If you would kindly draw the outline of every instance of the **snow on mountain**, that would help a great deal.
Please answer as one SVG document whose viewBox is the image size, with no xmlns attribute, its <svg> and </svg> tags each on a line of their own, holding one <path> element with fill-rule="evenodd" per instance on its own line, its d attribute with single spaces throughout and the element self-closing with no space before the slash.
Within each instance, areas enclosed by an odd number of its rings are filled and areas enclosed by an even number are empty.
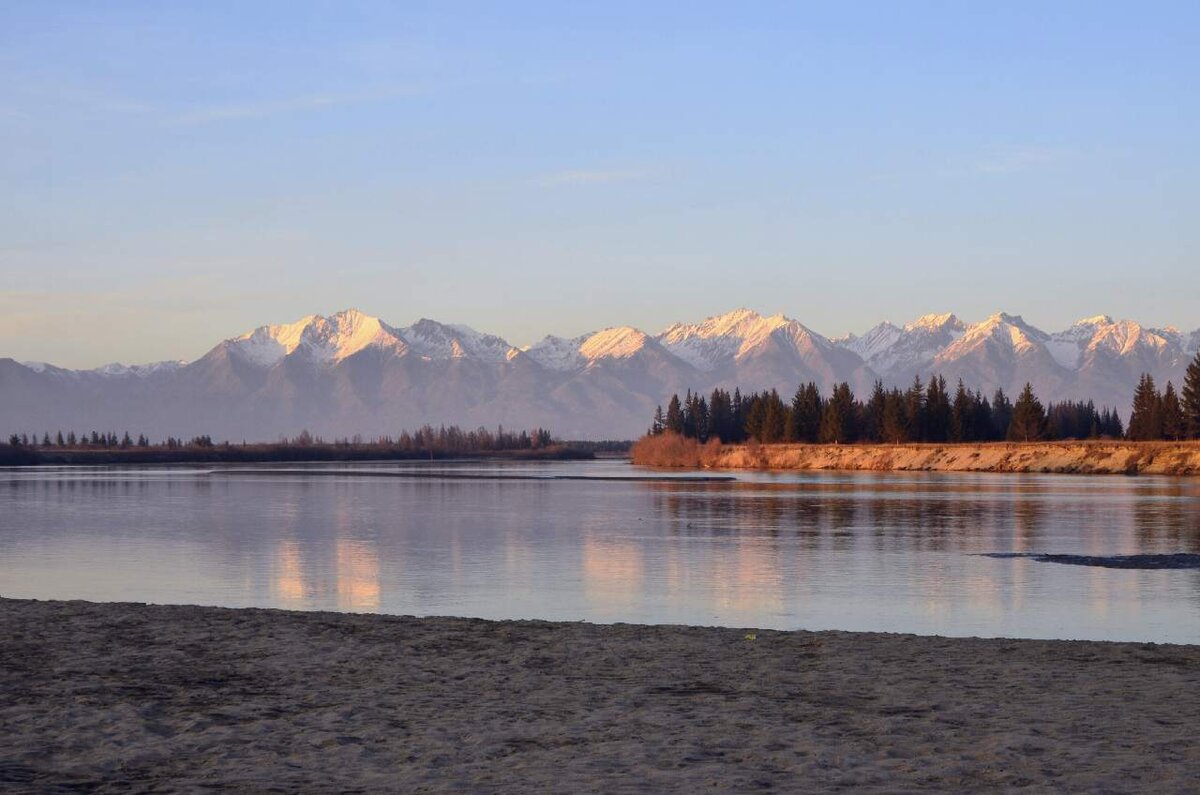
<svg viewBox="0 0 1200 795">
<path fill-rule="evenodd" d="M 949 362 L 985 349 L 990 353 L 1008 358 L 1034 355 L 1041 351 L 1046 351 L 1045 344 L 1049 339 L 1049 335 L 1027 324 L 1022 317 L 998 312 L 981 322 L 967 327 L 958 339 L 942 350 L 934 359 L 935 364 Z"/>
<path fill-rule="evenodd" d="M 439 360 L 471 358 L 495 364 L 510 360 L 518 351 L 501 338 L 493 335 L 483 334 L 463 325 L 449 325 L 426 319 L 421 319 L 410 327 L 399 329 L 397 333 L 407 344 L 414 353 L 426 359 Z"/>
<path fill-rule="evenodd" d="M 1096 316 L 1079 320 L 1068 329 L 1051 335 L 1045 344 L 1048 350 L 1057 363 L 1067 369 L 1076 369 L 1079 365 L 1082 354 L 1096 334 L 1098 330 L 1113 324 L 1113 319 L 1105 314 Z"/>
<path fill-rule="evenodd" d="M 303 329 L 296 349 L 320 362 L 339 362 L 370 347 L 387 350 L 399 354 L 405 353 L 408 347 L 397 330 L 383 323 L 379 318 L 351 309 L 326 317 L 316 317 Z"/>
<path fill-rule="evenodd" d="M 187 360 L 168 360 L 152 363 L 136 365 L 126 365 L 119 363 L 111 363 L 90 371 L 99 375 L 114 377 L 118 377 L 130 375 L 138 377 L 146 377 L 165 372 L 175 371 L 187 365 Z"/>
<path fill-rule="evenodd" d="M 725 314 L 710 317 L 698 324 L 675 323 L 655 338 L 670 352 L 702 371 L 711 372 L 751 349 L 777 330 L 795 322 L 780 314 L 767 317 L 748 309 L 741 308 Z"/>
<path fill-rule="evenodd" d="M 587 337 L 579 347 L 579 353 L 590 364 L 602 359 L 626 359 L 632 357 L 644 349 L 649 341 L 649 337 L 643 332 L 634 328 L 625 326 L 605 329 Z"/>
<path fill-rule="evenodd" d="M 304 332 L 319 316 L 310 315 L 294 323 L 288 324 L 262 326 L 235 338 L 226 341 L 225 346 L 249 363 L 262 367 L 272 366 L 296 349 Z"/>
<path fill-rule="evenodd" d="M 925 371 L 938 353 L 963 335 L 965 326 L 953 313 L 925 315 L 907 324 L 902 328 L 886 321 L 869 330 L 861 336 L 849 340 L 842 345 L 861 357 L 873 370 L 882 375 L 894 375 L 898 381 L 906 381 L 911 375 Z"/>
<path fill-rule="evenodd" d="M 524 348 L 522 352 L 540 365 L 551 370 L 562 372 L 580 369 L 587 365 L 587 360 L 580 352 L 580 348 L 591 335 L 584 335 L 571 339 L 548 335 L 540 341 Z"/>
<path fill-rule="evenodd" d="M 198 361 L 68 370 L 49 365 L 0 359 L 0 431 L 92 425 L 163 435 L 208 433 L 221 438 L 272 439 L 304 429 L 327 436 L 384 433 L 428 423 L 546 425 L 567 437 L 623 438 L 641 433 L 656 405 L 689 388 L 705 393 L 716 386 L 793 391 L 800 382 L 815 381 L 825 390 L 844 380 L 863 396 L 877 377 L 893 387 L 936 372 L 989 393 L 999 387 L 1013 395 L 1029 380 L 1043 400 L 1088 399 L 1125 410 L 1141 372 L 1179 385 L 1188 362 L 1200 347 L 1200 329 L 1187 334 L 1098 315 L 1049 335 L 1016 316 L 998 313 L 968 326 L 951 314 L 929 314 L 902 326 L 884 322 L 862 335 L 830 340 L 783 314 L 767 316 L 742 308 L 694 323 L 676 323 L 655 336 L 623 325 L 571 338 L 549 336 L 519 351 L 499 337 L 425 318 L 401 328 L 355 310 L 262 327 L 222 342 Z"/>
<path fill-rule="evenodd" d="M 904 333 L 903 329 L 888 321 L 883 321 L 860 336 L 850 335 L 832 341 L 852 351 L 869 363 L 873 359 L 884 355 L 899 342 Z"/>
</svg>

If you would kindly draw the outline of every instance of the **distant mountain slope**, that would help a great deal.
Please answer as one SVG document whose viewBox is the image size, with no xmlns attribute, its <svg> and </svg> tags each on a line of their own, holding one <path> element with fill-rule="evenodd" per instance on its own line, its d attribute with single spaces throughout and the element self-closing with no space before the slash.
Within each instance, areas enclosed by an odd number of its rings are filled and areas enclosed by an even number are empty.
<svg viewBox="0 0 1200 795">
<path fill-rule="evenodd" d="M 927 315 L 902 326 L 884 322 L 863 334 L 831 340 L 792 318 L 739 309 L 695 323 L 678 323 L 655 335 L 630 327 L 614 327 L 571 338 L 549 336 L 522 350 L 495 336 L 425 318 L 402 328 L 355 310 L 305 317 L 294 323 L 264 326 L 220 342 L 198 361 L 129 366 L 114 364 L 83 372 L 0 358 L 0 432 L 129 430 L 154 436 L 208 434 L 220 439 L 270 440 L 306 429 L 325 436 L 377 435 L 425 424 L 546 426 L 564 438 L 630 438 L 643 432 L 655 407 L 675 392 L 739 386 L 745 390 L 775 388 L 789 396 L 798 383 L 814 380 L 824 389 L 846 380 L 863 396 L 875 379 L 900 387 L 936 371 L 989 393 L 998 387 L 1014 394 L 1027 379 L 1045 400 L 1089 397 L 1125 411 L 1141 372 L 1179 382 L 1190 356 L 1200 347 L 1200 330 L 1184 333 L 1096 315 L 1055 334 L 1036 329 L 1017 316 L 1000 313 L 970 325 L 950 313 Z"/>
</svg>

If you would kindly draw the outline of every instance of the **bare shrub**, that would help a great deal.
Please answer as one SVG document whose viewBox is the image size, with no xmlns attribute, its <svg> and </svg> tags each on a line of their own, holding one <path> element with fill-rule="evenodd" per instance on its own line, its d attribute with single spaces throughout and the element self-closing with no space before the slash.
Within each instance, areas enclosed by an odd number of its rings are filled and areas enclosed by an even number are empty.
<svg viewBox="0 0 1200 795">
<path fill-rule="evenodd" d="M 720 442 L 714 439 L 702 445 L 696 440 L 668 432 L 655 436 L 644 436 L 635 443 L 630 451 L 633 464 L 658 467 L 700 468 L 714 466 L 723 447 Z"/>
</svg>

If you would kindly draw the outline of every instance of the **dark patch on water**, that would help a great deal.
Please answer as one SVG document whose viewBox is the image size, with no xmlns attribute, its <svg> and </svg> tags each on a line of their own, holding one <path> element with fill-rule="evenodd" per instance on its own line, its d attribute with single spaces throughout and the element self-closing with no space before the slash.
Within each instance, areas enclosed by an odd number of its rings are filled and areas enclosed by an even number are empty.
<svg viewBox="0 0 1200 795">
<path fill-rule="evenodd" d="M 1122 555 L 1114 556 L 1092 556 L 1065 554 L 1025 553 L 984 553 L 980 556 L 1000 559 L 1023 558 L 1044 562 L 1072 565 L 1122 569 L 1158 570 L 1165 569 L 1200 569 L 1200 554 L 1179 553 L 1171 554 Z"/>
</svg>

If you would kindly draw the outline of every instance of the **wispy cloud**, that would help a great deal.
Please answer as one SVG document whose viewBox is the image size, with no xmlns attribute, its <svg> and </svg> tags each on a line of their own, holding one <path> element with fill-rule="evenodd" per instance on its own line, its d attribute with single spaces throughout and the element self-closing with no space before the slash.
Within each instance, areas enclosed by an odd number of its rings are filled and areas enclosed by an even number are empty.
<svg viewBox="0 0 1200 795">
<path fill-rule="evenodd" d="M 378 102 L 419 93 L 414 89 L 391 89 L 383 91 L 330 94 L 316 94 L 286 99 L 200 108 L 180 114 L 171 119 L 171 124 L 183 126 L 200 125 L 230 121 L 267 118 L 280 115 L 313 111 L 334 107 Z"/>
<path fill-rule="evenodd" d="M 577 185 L 594 185 L 633 181 L 643 179 L 650 174 L 646 170 L 626 169 L 614 170 L 566 170 L 543 175 L 536 180 L 537 184 L 546 187 Z"/>
</svg>

